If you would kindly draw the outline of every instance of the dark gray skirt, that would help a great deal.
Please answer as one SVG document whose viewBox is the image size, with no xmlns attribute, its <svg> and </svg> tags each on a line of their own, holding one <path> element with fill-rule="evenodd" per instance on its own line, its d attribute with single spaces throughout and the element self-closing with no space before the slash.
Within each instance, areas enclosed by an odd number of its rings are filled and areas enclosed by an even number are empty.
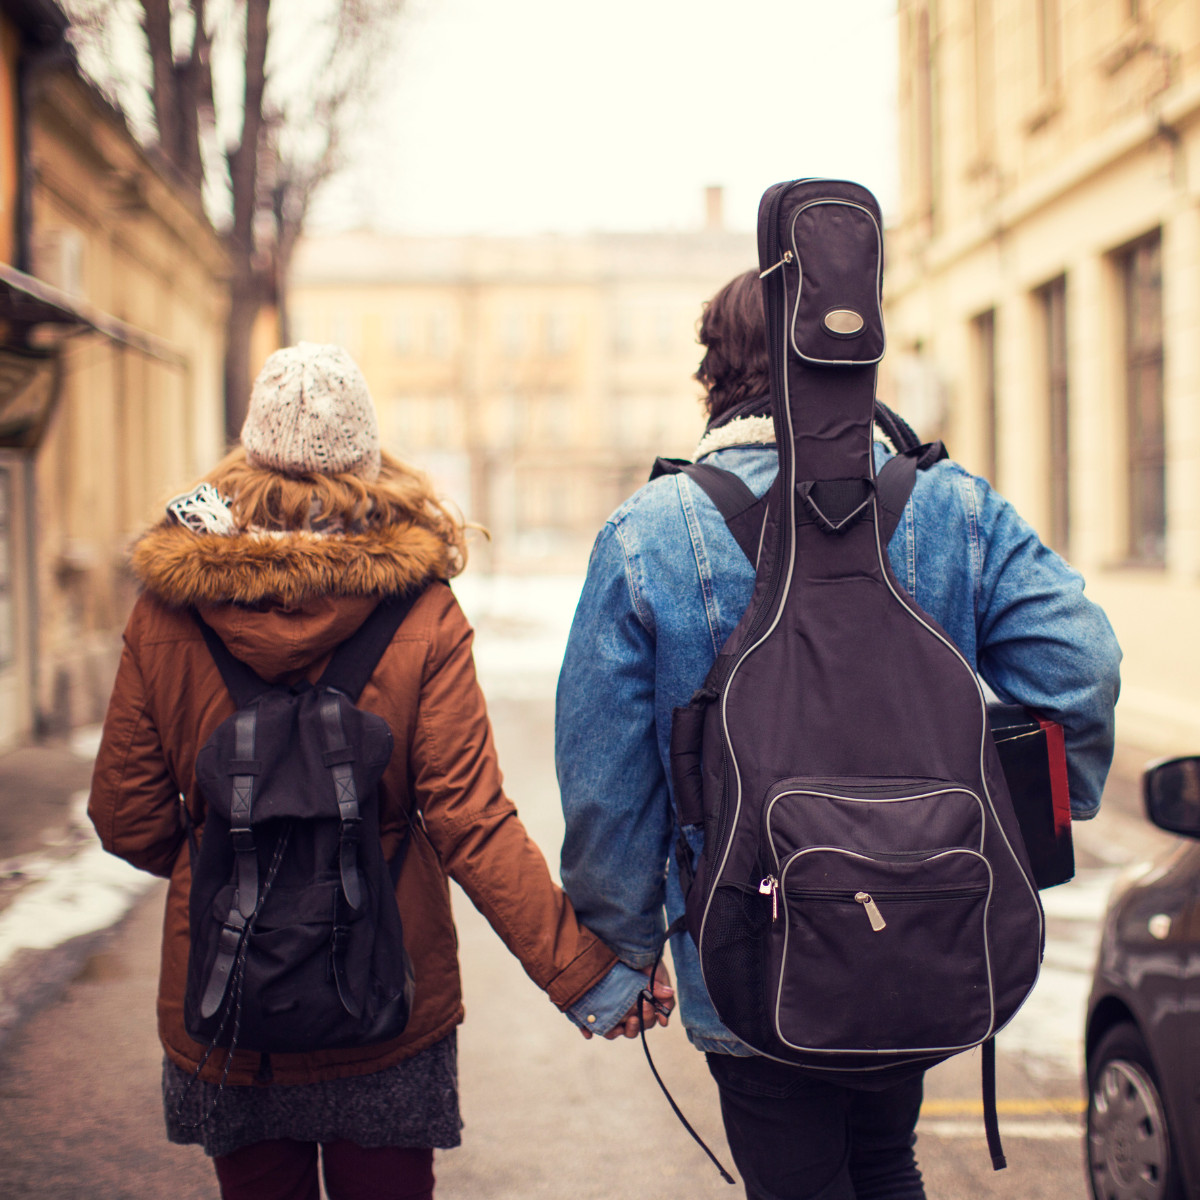
<svg viewBox="0 0 1200 1200">
<path fill-rule="evenodd" d="M 345 1139 L 365 1147 L 454 1148 L 460 1144 L 461 1121 L 457 1093 L 456 1033 L 452 1034 L 397 1065 L 371 1074 L 310 1084 L 226 1087 L 210 1119 L 194 1128 L 216 1099 L 217 1085 L 197 1080 L 178 1107 L 192 1074 L 164 1058 L 162 1085 L 167 1136 L 175 1144 L 200 1144 L 209 1156 L 222 1156 L 259 1141 L 281 1139 L 323 1143 Z"/>
</svg>

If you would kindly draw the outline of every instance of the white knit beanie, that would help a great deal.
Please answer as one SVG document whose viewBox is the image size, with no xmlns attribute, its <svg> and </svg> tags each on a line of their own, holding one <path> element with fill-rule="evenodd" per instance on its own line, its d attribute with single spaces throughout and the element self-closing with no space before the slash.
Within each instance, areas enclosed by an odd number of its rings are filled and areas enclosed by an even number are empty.
<svg viewBox="0 0 1200 1200">
<path fill-rule="evenodd" d="M 303 342 L 271 353 L 254 383 L 248 412 L 240 437 L 251 463 L 286 473 L 354 474 L 371 481 L 377 478 L 381 468 L 380 441 L 376 412 L 365 378 L 348 352 L 339 346 Z"/>
</svg>

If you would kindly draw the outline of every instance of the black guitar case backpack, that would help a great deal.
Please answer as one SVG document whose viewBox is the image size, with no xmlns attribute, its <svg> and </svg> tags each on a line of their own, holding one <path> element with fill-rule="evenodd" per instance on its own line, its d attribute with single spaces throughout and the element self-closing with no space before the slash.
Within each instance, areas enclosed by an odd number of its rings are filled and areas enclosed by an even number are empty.
<svg viewBox="0 0 1200 1200">
<path fill-rule="evenodd" d="M 896 519 L 873 473 L 872 436 L 876 374 L 885 346 L 881 308 L 882 226 L 875 197 L 853 182 L 800 180 L 771 187 L 761 202 L 758 231 L 780 473 L 755 516 L 760 549 L 752 601 L 692 704 L 674 715 L 672 769 L 681 824 L 704 822 L 704 850 L 687 893 L 686 922 L 697 945 L 707 990 L 723 1023 L 758 1053 L 842 1081 L 880 1087 L 967 1049 L 983 1047 L 985 1123 L 994 1167 L 1004 1166 L 994 1113 L 994 1038 L 1026 999 L 1038 977 L 1044 938 L 1041 906 L 975 674 L 946 633 L 912 600 L 891 570 L 885 546 Z"/>
</svg>

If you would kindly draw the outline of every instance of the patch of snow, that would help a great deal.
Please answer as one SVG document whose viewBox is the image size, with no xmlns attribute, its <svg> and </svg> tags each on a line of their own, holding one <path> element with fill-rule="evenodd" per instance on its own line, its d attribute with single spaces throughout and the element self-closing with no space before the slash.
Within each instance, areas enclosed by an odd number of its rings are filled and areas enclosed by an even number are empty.
<svg viewBox="0 0 1200 1200">
<path fill-rule="evenodd" d="M 1047 917 L 1080 921 L 1100 921 L 1105 913 L 1109 894 L 1115 881 L 1121 872 L 1113 867 L 1087 870 L 1080 870 L 1071 882 L 1040 892 L 1042 904 Z"/>
<path fill-rule="evenodd" d="M 453 590 L 475 630 L 474 653 L 476 668 L 486 697 L 518 699 L 553 697 L 574 613 L 583 584 L 580 576 L 492 576 L 467 574 L 454 581 Z"/>
<path fill-rule="evenodd" d="M 1086 1008 L 1108 897 L 1120 871 L 1110 868 L 1081 870 L 1073 881 L 1040 893 L 1048 921 L 1046 949 L 1040 977 L 1030 997 L 997 1038 L 997 1046 L 1006 1052 L 1022 1054 L 1049 1069 L 1064 1068 L 1077 1072 L 1083 1069 L 1083 1043 Z"/>
<path fill-rule="evenodd" d="M 79 728 L 73 731 L 70 740 L 70 750 L 76 757 L 89 761 L 93 761 L 98 753 L 103 730 L 102 725 L 92 725 Z"/>
<path fill-rule="evenodd" d="M 1005 1053 L 1020 1054 L 1047 1061 L 1047 1066 L 1056 1066 L 1079 1072 L 1083 1066 L 1083 1035 L 1086 1004 L 1091 984 L 1091 973 L 1043 965 L 1037 985 L 1021 1009 L 997 1037 L 997 1048 Z"/>
<path fill-rule="evenodd" d="M 33 879 L 0 914 L 0 967 L 21 949 L 46 950 L 78 936 L 104 929 L 121 919 L 137 898 L 154 882 L 153 877 L 103 850 L 86 816 L 87 792 L 81 792 L 72 797 L 72 819 L 83 848 L 68 859 L 50 860 L 40 856 L 29 858 L 17 868 L 22 876 Z"/>
</svg>

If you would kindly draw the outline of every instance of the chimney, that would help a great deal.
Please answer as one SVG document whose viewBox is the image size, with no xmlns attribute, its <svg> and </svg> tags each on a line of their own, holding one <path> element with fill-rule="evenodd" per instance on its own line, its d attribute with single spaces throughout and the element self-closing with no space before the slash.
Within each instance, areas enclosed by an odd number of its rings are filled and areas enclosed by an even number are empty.
<svg viewBox="0 0 1200 1200">
<path fill-rule="evenodd" d="M 706 232 L 718 232 L 724 229 L 723 213 L 723 186 L 707 186 L 705 190 L 705 223 L 704 227 Z"/>
</svg>

